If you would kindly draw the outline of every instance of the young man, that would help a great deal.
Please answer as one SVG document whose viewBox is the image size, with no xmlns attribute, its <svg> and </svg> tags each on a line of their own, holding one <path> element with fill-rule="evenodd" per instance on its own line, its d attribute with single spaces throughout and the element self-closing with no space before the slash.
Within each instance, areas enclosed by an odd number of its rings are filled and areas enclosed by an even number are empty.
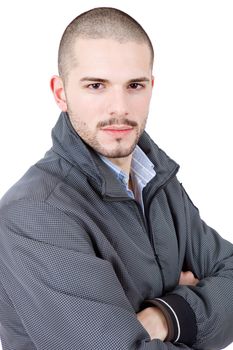
<svg viewBox="0 0 233 350">
<path fill-rule="evenodd" d="M 156 146 L 144 130 L 146 123 L 154 81 L 152 73 L 153 61 L 153 48 L 149 38 L 141 26 L 127 14 L 112 8 L 97 8 L 82 14 L 73 20 L 66 29 L 61 40 L 59 51 L 59 76 L 52 76 L 51 86 L 55 99 L 62 112 L 52 133 L 53 143 L 51 150 L 10 189 L 1 201 L 0 292 L 0 328 L 3 350 L 11 350 L 140 349 L 173 349 L 180 348 L 219 349 L 229 344 L 233 339 L 232 325 L 233 317 L 233 246 L 222 238 L 201 220 L 198 212 L 176 177 L 178 165 Z"/>
</svg>

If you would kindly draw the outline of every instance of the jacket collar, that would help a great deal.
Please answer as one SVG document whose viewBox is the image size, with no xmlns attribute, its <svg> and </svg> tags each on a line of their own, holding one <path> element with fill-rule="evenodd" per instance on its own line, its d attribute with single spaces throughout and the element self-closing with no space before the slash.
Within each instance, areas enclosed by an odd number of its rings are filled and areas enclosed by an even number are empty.
<svg viewBox="0 0 233 350">
<path fill-rule="evenodd" d="M 129 200 L 129 198 L 123 185 L 119 182 L 114 174 L 111 170 L 100 158 L 96 152 L 81 139 L 74 129 L 70 122 L 68 114 L 64 112 L 62 112 L 55 126 L 52 131 L 53 151 L 71 163 L 87 176 L 90 183 L 106 200 L 114 200 L 114 198 Z M 154 165 L 156 172 L 156 177 L 151 180 L 156 188 L 157 189 L 166 181 L 178 171 L 179 166 L 160 149 L 153 141 L 145 131 L 144 131 L 139 141 L 138 145 L 145 153 Z"/>
</svg>

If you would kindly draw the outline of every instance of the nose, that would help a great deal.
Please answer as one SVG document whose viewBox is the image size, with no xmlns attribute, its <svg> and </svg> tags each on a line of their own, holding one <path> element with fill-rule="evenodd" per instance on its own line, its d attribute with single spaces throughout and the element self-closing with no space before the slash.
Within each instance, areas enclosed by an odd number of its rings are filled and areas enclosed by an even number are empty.
<svg viewBox="0 0 233 350">
<path fill-rule="evenodd" d="M 110 94 L 108 97 L 108 114 L 112 116 L 123 117 L 127 116 L 129 114 L 128 107 L 126 92 L 119 88 L 120 89 L 114 89 Z"/>
</svg>

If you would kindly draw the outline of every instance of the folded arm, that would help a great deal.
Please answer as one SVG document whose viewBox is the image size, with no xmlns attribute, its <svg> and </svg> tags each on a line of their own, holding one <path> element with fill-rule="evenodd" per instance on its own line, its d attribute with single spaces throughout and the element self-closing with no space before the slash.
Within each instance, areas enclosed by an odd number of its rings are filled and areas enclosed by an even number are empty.
<svg viewBox="0 0 233 350">
<path fill-rule="evenodd" d="M 157 299 L 145 301 L 144 306 L 149 306 L 154 305 L 162 310 L 167 319 L 169 332 L 172 336 L 173 342 L 177 341 L 198 349 L 221 349 L 230 344 L 233 340 L 232 324 L 233 322 L 233 245 L 219 236 L 217 232 L 201 220 L 198 209 L 194 205 L 183 188 L 181 187 L 186 214 L 186 246 L 184 262 L 184 269 L 190 271 L 195 276 L 192 285 L 188 285 L 184 279 L 188 276 L 181 275 L 180 283 L 173 290 Z"/>
<path fill-rule="evenodd" d="M 18 317 L 17 322 L 21 320 L 26 333 L 30 339 L 28 343 L 33 344 L 37 350 L 51 350 L 64 349 L 68 350 L 81 349 L 154 349 L 159 350 L 183 348 L 188 349 L 182 345 L 174 346 L 170 343 L 165 343 L 157 339 L 151 340 L 149 335 L 138 319 L 115 273 L 111 263 L 96 257 L 88 237 L 81 229 L 77 234 L 77 223 L 58 210 L 42 203 L 29 203 L 22 201 L 6 209 L 1 224 L 0 270 L 3 287 L 12 303 L 17 313 Z M 7 321 L 3 326 L 2 333 L 10 335 L 11 328 L 18 327 L 16 323 L 9 325 Z M 82 247 L 84 252 L 77 251 L 76 247 Z M 8 347 L 13 347 L 11 343 L 7 343 Z M 64 244 L 64 236 L 68 237 Z M 25 211 L 27 215 L 27 221 L 25 217 Z M 13 338 L 9 336 L 9 342 Z"/>
</svg>

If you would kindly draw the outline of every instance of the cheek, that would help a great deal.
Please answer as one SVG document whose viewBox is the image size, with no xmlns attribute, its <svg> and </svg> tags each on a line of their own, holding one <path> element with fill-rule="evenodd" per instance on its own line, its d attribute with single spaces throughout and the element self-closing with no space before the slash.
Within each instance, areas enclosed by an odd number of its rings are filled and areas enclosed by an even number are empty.
<svg viewBox="0 0 233 350">
<path fill-rule="evenodd" d="M 77 98 L 76 105 L 78 109 L 80 105 L 81 109 L 87 112 L 86 113 L 95 115 L 98 111 L 102 111 L 103 110 L 105 105 L 106 105 L 106 99 L 108 99 L 104 96 L 95 96 L 91 94 L 79 94 L 81 95 Z"/>
<path fill-rule="evenodd" d="M 137 116 L 142 117 L 144 116 L 148 113 L 150 101 L 150 97 L 148 96 L 135 96 L 130 99 L 129 106 L 131 111 L 134 112 L 134 115 L 139 115 Z"/>
<path fill-rule="evenodd" d="M 96 124 L 98 120 L 98 116 L 101 117 L 101 103 L 100 103 L 94 99 L 89 99 L 91 98 L 84 95 L 84 96 L 81 95 L 69 101 L 69 107 L 73 115 L 77 119 L 78 119 L 84 123 L 88 126 L 90 126 Z"/>
</svg>

